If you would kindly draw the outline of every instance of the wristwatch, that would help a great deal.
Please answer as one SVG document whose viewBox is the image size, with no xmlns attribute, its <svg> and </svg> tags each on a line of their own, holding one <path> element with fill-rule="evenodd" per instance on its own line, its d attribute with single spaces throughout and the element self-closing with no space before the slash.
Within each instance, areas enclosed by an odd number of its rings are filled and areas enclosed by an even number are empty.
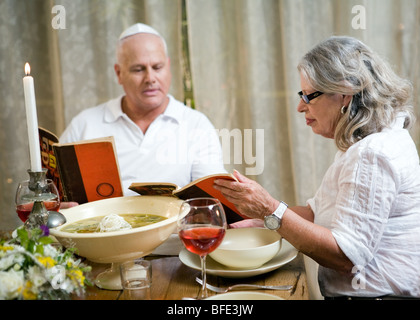
<svg viewBox="0 0 420 320">
<path fill-rule="evenodd" d="M 273 214 L 269 215 L 264 218 L 264 226 L 269 229 L 272 230 L 277 230 L 280 228 L 282 221 L 283 216 L 288 206 L 285 202 L 281 201 L 279 205 L 275 211 L 274 210 Z"/>
</svg>

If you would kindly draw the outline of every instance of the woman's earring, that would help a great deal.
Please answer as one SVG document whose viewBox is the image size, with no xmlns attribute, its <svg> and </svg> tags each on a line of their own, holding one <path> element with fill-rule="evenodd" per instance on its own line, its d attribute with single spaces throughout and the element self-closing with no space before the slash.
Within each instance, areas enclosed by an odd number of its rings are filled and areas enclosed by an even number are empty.
<svg viewBox="0 0 420 320">
<path fill-rule="evenodd" d="M 341 114 L 345 114 L 347 110 L 347 107 L 346 106 L 342 106 L 341 110 Z"/>
</svg>

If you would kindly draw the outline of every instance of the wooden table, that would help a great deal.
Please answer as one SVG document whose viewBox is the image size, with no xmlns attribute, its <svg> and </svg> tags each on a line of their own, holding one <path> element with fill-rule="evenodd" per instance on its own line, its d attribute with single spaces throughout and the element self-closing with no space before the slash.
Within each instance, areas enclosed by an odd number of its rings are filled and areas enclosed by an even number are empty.
<svg viewBox="0 0 420 320">
<path fill-rule="evenodd" d="M 201 272 L 186 266 L 179 260 L 178 256 L 150 256 L 144 258 L 152 261 L 152 283 L 151 296 L 152 300 L 180 300 L 186 297 L 191 298 L 198 298 L 202 287 L 195 280 L 196 276 L 201 276 Z M 293 289 L 288 291 L 268 290 L 260 290 L 258 291 L 276 295 L 287 300 L 308 300 L 308 294 L 305 271 L 302 256 L 300 252 L 294 260 L 278 269 L 268 273 L 248 278 L 233 279 L 210 275 L 207 276 L 208 283 L 220 286 L 228 286 L 239 283 L 246 283 L 272 285 L 293 285 Z M 87 288 L 86 293 L 80 298 L 86 300 L 123 300 L 122 291 L 116 290 L 105 290 L 95 286 Z M 95 263 L 89 263 L 92 267 L 92 277 L 107 269 L 110 265 L 99 264 Z M 214 295 L 215 293 L 208 291 L 209 295 Z"/>
<path fill-rule="evenodd" d="M 186 266 L 179 260 L 178 256 L 148 256 L 144 258 L 152 261 L 152 275 L 153 273 L 151 296 L 152 300 L 180 300 L 184 298 L 198 298 L 202 287 L 195 280 L 196 276 L 201 276 L 201 272 Z M 208 275 L 207 278 L 208 283 L 219 286 L 228 286 L 239 283 L 244 283 L 272 285 L 293 285 L 293 289 L 288 291 L 268 290 L 262 290 L 258 291 L 276 295 L 287 300 L 309 300 L 308 294 L 305 269 L 302 255 L 300 252 L 295 259 L 275 270 L 268 273 L 248 278 L 225 278 L 213 275 Z M 122 290 L 107 290 L 101 289 L 94 285 L 87 287 L 85 294 L 77 299 L 88 300 L 123 300 Z M 89 277 L 93 280 L 100 273 L 111 266 L 107 264 L 101 264 L 90 262 L 85 260 L 86 263 L 92 266 L 92 271 Z M 12 232 L 8 231 L 0 231 L 0 239 L 10 238 Z M 214 295 L 215 293 L 208 291 L 209 295 Z"/>
</svg>

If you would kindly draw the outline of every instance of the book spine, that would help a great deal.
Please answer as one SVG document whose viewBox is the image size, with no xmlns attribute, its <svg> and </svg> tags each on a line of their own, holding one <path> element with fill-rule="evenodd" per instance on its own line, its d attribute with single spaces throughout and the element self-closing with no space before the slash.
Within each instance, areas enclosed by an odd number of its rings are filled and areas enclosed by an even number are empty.
<svg viewBox="0 0 420 320">
<path fill-rule="evenodd" d="M 57 160 L 65 201 L 74 201 L 80 204 L 88 202 L 87 196 L 85 190 L 77 156 L 76 151 L 73 145 L 63 146 L 54 146 L 53 147 Z"/>
</svg>

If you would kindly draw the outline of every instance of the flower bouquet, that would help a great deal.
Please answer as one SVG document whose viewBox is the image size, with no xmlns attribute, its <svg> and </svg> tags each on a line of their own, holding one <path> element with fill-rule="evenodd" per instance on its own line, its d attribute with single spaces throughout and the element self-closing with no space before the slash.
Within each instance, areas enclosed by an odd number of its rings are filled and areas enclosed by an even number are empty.
<svg viewBox="0 0 420 320">
<path fill-rule="evenodd" d="M 23 227 L 17 229 L 17 236 L 11 240 L 7 241 L 4 240 L 0 241 L 0 300 L 19 299 L 31 300 L 38 299 L 70 299 L 72 294 L 82 295 L 86 285 L 91 285 L 90 281 L 85 276 L 92 268 L 83 264 L 80 259 L 76 259 L 74 253 L 76 249 L 69 249 L 63 250 L 61 246 L 56 246 L 53 239 L 49 236 L 49 229 L 45 226 L 28 230 Z"/>
</svg>

